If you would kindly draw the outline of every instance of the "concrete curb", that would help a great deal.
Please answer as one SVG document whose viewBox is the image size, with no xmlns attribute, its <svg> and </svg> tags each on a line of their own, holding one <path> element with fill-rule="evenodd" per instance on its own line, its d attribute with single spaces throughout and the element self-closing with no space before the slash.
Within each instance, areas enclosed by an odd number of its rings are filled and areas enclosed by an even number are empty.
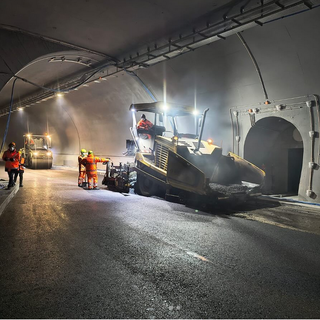
<svg viewBox="0 0 320 320">
<path fill-rule="evenodd" d="M 6 207 L 14 196 L 18 191 L 20 186 L 16 185 L 12 188 L 12 191 L 10 193 L 3 202 L 0 206 L 0 217 L 4 211 Z"/>
</svg>

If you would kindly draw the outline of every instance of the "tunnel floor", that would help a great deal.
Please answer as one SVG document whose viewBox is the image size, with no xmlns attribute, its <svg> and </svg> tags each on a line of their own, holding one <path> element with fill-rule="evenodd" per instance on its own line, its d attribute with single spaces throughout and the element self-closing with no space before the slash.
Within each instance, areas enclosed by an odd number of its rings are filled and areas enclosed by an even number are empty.
<svg viewBox="0 0 320 320">
<path fill-rule="evenodd" d="M 64 170 L 26 170 L 24 187 L 19 190 L 0 218 L 0 255 L 5 258 L 0 260 L 1 284 L 0 313 L 3 318 L 317 318 L 320 314 L 319 235 L 276 223 L 262 223 L 242 214 L 255 214 L 265 211 L 276 216 L 280 206 L 271 205 L 244 209 L 236 212 L 226 211 L 206 212 L 158 198 L 148 198 L 132 194 L 126 195 L 101 189 L 96 191 L 83 190 L 77 186 L 77 172 Z M 294 217 L 293 206 L 281 206 L 282 211 Z"/>
</svg>

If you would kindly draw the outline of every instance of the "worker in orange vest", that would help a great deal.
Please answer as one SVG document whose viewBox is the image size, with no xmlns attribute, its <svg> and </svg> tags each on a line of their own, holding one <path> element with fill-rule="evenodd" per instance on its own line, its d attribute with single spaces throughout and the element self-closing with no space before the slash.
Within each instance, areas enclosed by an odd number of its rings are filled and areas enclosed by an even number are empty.
<svg viewBox="0 0 320 320">
<path fill-rule="evenodd" d="M 97 163 L 100 162 L 107 162 L 111 160 L 107 158 L 100 158 L 96 157 L 93 155 L 93 151 L 88 151 L 88 156 L 81 161 L 81 164 L 84 164 L 86 168 L 86 172 L 88 185 L 88 189 L 90 190 L 94 189 L 98 189 L 98 182 L 97 167 Z M 91 180 L 93 180 L 93 185 L 91 184 Z"/>
<path fill-rule="evenodd" d="M 141 134 L 139 136 L 143 139 L 150 139 L 154 132 L 154 128 L 152 122 L 148 120 L 147 119 L 144 113 L 143 115 L 142 113 L 140 121 L 137 124 L 137 133 Z"/>
<path fill-rule="evenodd" d="M 15 182 L 14 181 L 14 177 L 17 171 L 18 171 L 20 156 L 19 152 L 16 151 L 16 145 L 14 142 L 10 142 L 8 150 L 5 151 L 2 157 L 2 158 L 5 162 L 5 171 L 8 172 L 9 181 L 7 189 L 9 189 L 14 186 Z"/>
<path fill-rule="evenodd" d="M 78 186 L 81 187 L 83 186 L 83 181 L 85 180 L 86 170 L 86 166 L 80 162 L 87 156 L 87 152 L 86 149 L 81 149 L 80 154 L 78 157 L 79 172 L 78 181 Z"/>
<path fill-rule="evenodd" d="M 148 131 L 151 129 L 152 129 L 153 125 L 149 120 L 147 120 L 145 115 L 143 114 L 142 113 L 141 118 L 137 125 L 138 132 L 143 130 Z"/>
<path fill-rule="evenodd" d="M 23 177 L 25 166 L 24 168 L 25 160 L 25 159 L 23 155 L 21 155 L 21 151 L 19 151 L 20 158 L 19 165 L 17 172 L 15 173 L 14 182 L 15 183 L 16 183 L 18 174 L 19 174 L 19 187 L 23 187 Z"/>
</svg>

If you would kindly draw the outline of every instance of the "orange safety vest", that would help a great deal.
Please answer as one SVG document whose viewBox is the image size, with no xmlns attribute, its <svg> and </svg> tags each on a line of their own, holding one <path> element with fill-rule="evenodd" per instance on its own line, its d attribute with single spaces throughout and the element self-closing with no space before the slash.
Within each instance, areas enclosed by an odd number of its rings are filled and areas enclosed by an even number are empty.
<svg viewBox="0 0 320 320">
<path fill-rule="evenodd" d="M 81 172 L 85 172 L 86 171 L 86 167 L 85 166 L 82 162 L 83 159 L 85 159 L 85 157 L 83 157 L 80 155 L 78 157 L 79 173 Z"/>
<path fill-rule="evenodd" d="M 110 160 L 103 158 L 99 158 L 92 155 L 89 155 L 81 161 L 81 164 L 84 164 L 86 167 L 86 172 L 90 174 L 96 174 L 97 172 L 97 167 L 96 163 L 101 162 L 105 162 Z"/>
<path fill-rule="evenodd" d="M 153 125 L 150 121 L 146 119 L 146 120 L 141 119 L 138 123 L 137 125 L 137 129 L 139 129 L 150 130 L 153 126 Z"/>
<path fill-rule="evenodd" d="M 18 169 L 19 165 L 20 156 L 19 151 L 18 153 L 15 149 L 12 153 L 9 149 L 5 151 L 2 157 L 2 158 L 5 162 L 5 165 L 6 171 L 10 171 L 12 169 Z M 14 159 L 14 161 L 10 161 L 10 157 Z M 9 160 L 5 160 L 7 157 Z"/>
<path fill-rule="evenodd" d="M 24 170 L 25 158 L 21 157 L 20 159 L 19 168 L 18 168 L 20 172 L 24 172 Z"/>
</svg>

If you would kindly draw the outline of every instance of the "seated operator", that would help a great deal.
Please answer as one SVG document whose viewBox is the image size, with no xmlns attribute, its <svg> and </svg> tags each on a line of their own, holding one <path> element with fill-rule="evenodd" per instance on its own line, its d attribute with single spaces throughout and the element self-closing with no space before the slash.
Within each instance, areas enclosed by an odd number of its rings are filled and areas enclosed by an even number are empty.
<svg viewBox="0 0 320 320">
<path fill-rule="evenodd" d="M 148 119 L 147 121 L 145 114 L 143 114 L 142 113 L 141 118 L 137 125 L 137 132 L 140 133 L 152 133 L 153 129 L 154 129 L 153 126 L 152 121 L 151 123 Z"/>
</svg>

